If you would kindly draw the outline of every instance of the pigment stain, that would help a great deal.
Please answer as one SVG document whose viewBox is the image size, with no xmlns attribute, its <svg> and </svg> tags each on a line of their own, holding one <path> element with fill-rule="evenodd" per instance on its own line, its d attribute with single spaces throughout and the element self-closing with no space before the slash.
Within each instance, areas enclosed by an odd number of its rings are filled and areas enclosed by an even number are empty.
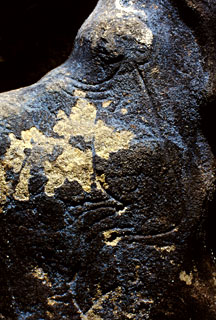
<svg viewBox="0 0 216 320">
<path fill-rule="evenodd" d="M 119 241 L 122 241 L 120 240 L 123 238 L 119 237 L 114 238 L 116 239 L 110 240 L 112 236 L 113 232 L 114 234 L 115 232 L 114 230 L 111 230 L 103 232 L 104 237 L 104 241 L 106 245 L 114 247 L 118 245 Z"/>
<path fill-rule="evenodd" d="M 7 195 L 8 195 L 8 191 L 9 189 L 5 179 L 5 172 L 3 167 L 1 163 L 0 164 L 0 214 L 2 211 L 2 207 L 6 201 Z"/>
<path fill-rule="evenodd" d="M 181 271 L 179 276 L 180 280 L 186 283 L 186 285 L 192 285 L 193 277 L 193 275 L 191 271 L 188 275 L 185 271 Z"/>
<path fill-rule="evenodd" d="M 16 138 L 14 134 L 9 135 L 11 143 L 6 153 L 0 168 L 1 195 L 0 204 L 5 204 L 8 185 L 5 181 L 5 170 L 10 169 L 19 174 L 19 180 L 14 192 L 13 196 L 16 200 L 23 201 L 29 200 L 29 189 L 28 184 L 31 177 L 31 170 L 36 167 L 43 171 L 48 180 L 45 186 L 45 193 L 49 196 L 53 196 L 56 189 L 63 185 L 66 179 L 70 181 L 77 181 L 82 187 L 84 191 L 89 192 L 91 191 L 93 173 L 93 149 L 95 154 L 104 159 L 108 159 L 110 154 L 121 149 L 128 149 L 130 143 L 134 136 L 132 132 L 124 130 L 118 132 L 111 127 L 106 125 L 102 120 L 96 120 L 97 108 L 85 99 L 81 98 L 75 104 L 69 117 L 61 110 L 57 114 L 57 122 L 53 129 L 57 136 L 56 138 L 44 135 L 41 131 L 34 127 L 21 133 L 21 139 Z M 70 138 L 80 136 L 91 146 L 82 152 L 78 147 L 70 145 Z M 53 156 L 56 149 L 60 150 L 56 157 Z M 100 180 L 96 178 L 96 183 L 99 188 Z"/>
</svg>

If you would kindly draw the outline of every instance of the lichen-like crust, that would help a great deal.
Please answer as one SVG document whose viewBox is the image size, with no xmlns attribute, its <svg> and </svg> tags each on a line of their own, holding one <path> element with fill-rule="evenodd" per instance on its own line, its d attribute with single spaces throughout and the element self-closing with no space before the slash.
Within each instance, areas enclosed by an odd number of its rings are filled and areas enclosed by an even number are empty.
<svg viewBox="0 0 216 320">
<path fill-rule="evenodd" d="M 96 120 L 96 107 L 85 99 L 80 98 L 72 109 L 69 118 L 63 111 L 59 111 L 57 117 L 57 122 L 53 129 L 54 133 L 58 135 L 57 137 L 48 137 L 34 127 L 28 130 L 21 132 L 21 139 L 16 138 L 14 134 L 9 135 L 11 143 L 5 155 L 3 163 L 6 169 L 10 169 L 19 174 L 19 181 L 16 187 L 15 193 L 13 195 L 16 200 L 24 201 L 29 199 L 28 183 L 31 176 L 31 170 L 36 166 L 39 168 L 44 168 L 44 172 L 48 180 L 45 187 L 45 191 L 48 196 L 54 196 L 55 189 L 63 185 L 66 179 L 79 182 L 85 192 L 90 192 L 91 188 L 93 171 L 93 152 L 101 158 L 108 159 L 110 153 L 115 152 L 121 149 L 128 149 L 130 141 L 133 139 L 133 133 L 125 130 L 120 131 L 116 131 L 111 127 L 107 126 L 102 120 Z M 85 142 L 90 144 L 90 148 L 84 150 L 74 147 L 70 144 L 70 137 L 81 136 Z M 3 192 L 1 203 L 4 203 L 7 192 L 7 184 L 4 177 L 4 170 L 1 168 L 1 176 Z M 52 160 L 51 157 L 58 148 L 59 152 Z"/>
<path fill-rule="evenodd" d="M 2 211 L 2 207 L 5 202 L 6 202 L 6 198 L 8 193 L 8 186 L 5 179 L 5 172 L 3 167 L 1 163 L 0 164 L 0 214 Z"/>
</svg>

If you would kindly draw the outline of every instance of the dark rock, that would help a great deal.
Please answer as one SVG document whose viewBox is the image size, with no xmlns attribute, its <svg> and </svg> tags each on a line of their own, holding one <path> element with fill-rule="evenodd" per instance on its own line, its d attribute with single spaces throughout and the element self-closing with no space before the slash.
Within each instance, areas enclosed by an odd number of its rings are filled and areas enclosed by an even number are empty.
<svg viewBox="0 0 216 320">
<path fill-rule="evenodd" d="M 35 85 L 0 94 L 0 136 L 0 192 L 1 213 L 0 218 L 0 317 L 7 320 L 32 319 L 92 319 L 211 320 L 216 319 L 215 298 L 215 283 L 216 279 L 214 233 L 213 227 L 215 202 L 214 198 L 215 166 L 212 128 L 208 130 L 208 116 L 215 100 L 216 89 L 214 81 L 215 71 L 215 1 L 152 1 L 100 0 L 95 10 L 78 32 L 71 56 L 64 64 L 50 72 Z M 190 22 L 189 15 L 192 11 L 194 20 Z"/>
</svg>

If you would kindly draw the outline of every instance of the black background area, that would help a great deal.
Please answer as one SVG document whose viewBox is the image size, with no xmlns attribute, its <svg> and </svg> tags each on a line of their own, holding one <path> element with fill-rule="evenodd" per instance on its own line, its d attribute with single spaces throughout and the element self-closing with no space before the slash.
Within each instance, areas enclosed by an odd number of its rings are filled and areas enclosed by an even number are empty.
<svg viewBox="0 0 216 320">
<path fill-rule="evenodd" d="M 0 92 L 2 92 L 29 85 L 37 81 L 50 70 L 61 64 L 66 60 L 72 49 L 74 39 L 79 28 L 97 4 L 97 0 L 80 0 L 76 1 L 70 0 L 63 0 L 55 2 L 50 0 L 25 0 L 13 2 L 9 0 L 1 3 L 0 8 Z"/>
</svg>

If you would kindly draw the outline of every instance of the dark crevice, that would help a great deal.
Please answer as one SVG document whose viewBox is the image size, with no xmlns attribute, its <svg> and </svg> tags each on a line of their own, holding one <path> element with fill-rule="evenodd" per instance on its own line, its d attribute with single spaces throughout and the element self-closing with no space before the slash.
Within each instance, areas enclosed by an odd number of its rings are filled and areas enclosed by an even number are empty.
<svg viewBox="0 0 216 320">
<path fill-rule="evenodd" d="M 216 100 L 212 100 L 212 101 L 202 106 L 200 113 L 201 115 L 201 126 L 204 134 L 210 146 L 214 156 L 216 161 L 216 134 L 215 121 Z M 213 199 L 210 203 L 208 209 L 208 217 L 207 222 L 205 225 L 207 236 L 207 247 L 213 251 L 215 257 L 216 255 L 216 247 L 215 236 L 216 214 L 216 190 L 213 195 Z"/>
<path fill-rule="evenodd" d="M 204 134 L 207 139 L 213 153 L 216 158 L 216 135 L 215 118 L 216 104 L 216 100 L 213 100 L 203 105 L 200 111 L 201 119 L 201 126 Z"/>
<path fill-rule="evenodd" d="M 187 0 L 182 0 L 178 1 L 174 0 L 171 0 L 171 3 L 177 8 L 179 12 L 181 17 L 186 24 L 193 30 L 198 34 L 199 34 L 200 22 L 200 17 L 197 11 L 195 11 L 192 7 L 188 6 Z"/>
</svg>

